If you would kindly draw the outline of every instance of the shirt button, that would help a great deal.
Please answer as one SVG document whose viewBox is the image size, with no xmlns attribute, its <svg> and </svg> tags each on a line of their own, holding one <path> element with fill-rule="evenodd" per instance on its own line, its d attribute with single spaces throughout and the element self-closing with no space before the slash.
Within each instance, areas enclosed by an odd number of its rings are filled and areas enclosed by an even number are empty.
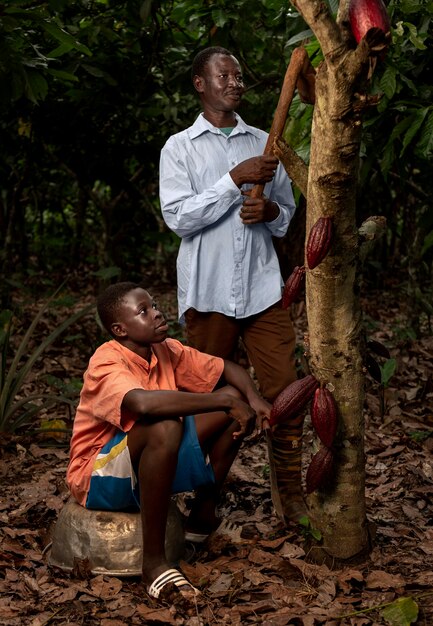
<svg viewBox="0 0 433 626">
<path fill-rule="evenodd" d="M 237 241 L 241 241 L 241 238 L 239 237 L 237 237 Z"/>
</svg>

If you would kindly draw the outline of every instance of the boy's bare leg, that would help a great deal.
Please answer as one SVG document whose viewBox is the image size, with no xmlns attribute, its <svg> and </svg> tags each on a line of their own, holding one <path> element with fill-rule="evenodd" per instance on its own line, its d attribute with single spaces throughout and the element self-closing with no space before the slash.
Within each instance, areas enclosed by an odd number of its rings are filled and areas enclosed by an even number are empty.
<svg viewBox="0 0 433 626">
<path fill-rule="evenodd" d="M 159 575 L 172 566 L 166 561 L 165 546 L 166 525 L 170 503 L 171 489 L 176 470 L 178 450 L 182 439 L 183 429 L 181 422 L 173 419 L 156 422 L 152 424 L 137 421 L 128 434 L 128 445 L 133 465 L 137 474 L 140 490 L 140 503 L 143 537 L 143 581 L 148 584 L 152 583 Z"/>
<path fill-rule="evenodd" d="M 242 436 L 234 440 L 233 433 L 239 430 L 239 425 L 223 411 L 195 416 L 195 420 L 198 439 L 205 454 L 209 455 L 215 477 L 215 484 L 203 487 L 196 491 L 196 497 L 189 516 L 187 524 L 188 530 L 192 532 L 209 533 L 217 527 L 220 521 L 216 514 L 216 508 L 219 498 L 221 489 L 229 471 L 237 455 L 243 439 Z M 241 397 L 239 393 L 230 387 L 226 387 L 214 393 L 231 390 L 237 397 Z M 252 422 L 251 429 L 255 426 Z"/>
</svg>

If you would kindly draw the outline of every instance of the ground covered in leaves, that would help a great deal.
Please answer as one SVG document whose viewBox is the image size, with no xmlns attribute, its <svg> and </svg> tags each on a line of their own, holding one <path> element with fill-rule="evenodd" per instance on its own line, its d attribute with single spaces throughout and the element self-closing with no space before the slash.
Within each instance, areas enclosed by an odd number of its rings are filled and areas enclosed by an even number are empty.
<svg viewBox="0 0 433 626">
<path fill-rule="evenodd" d="M 155 624 L 187 626 L 261 624 L 265 626 L 380 625 L 402 626 L 412 624 L 433 625 L 433 338 L 425 327 L 420 340 L 409 339 L 402 331 L 406 325 L 397 301 L 394 306 L 392 292 L 385 298 L 382 290 L 379 297 L 363 305 L 371 337 L 387 345 L 398 367 L 384 388 L 367 376 L 366 403 L 366 489 L 367 513 L 373 537 L 371 552 L 360 562 L 330 567 L 313 563 L 308 559 L 309 528 L 293 525 L 285 528 L 273 514 L 267 471 L 267 454 L 264 440 L 246 442 L 230 475 L 221 508 L 222 517 L 230 523 L 198 551 L 189 546 L 180 567 L 202 593 L 195 606 L 186 607 L 180 602 L 161 604 L 149 598 L 138 579 L 92 575 L 83 561 L 69 574 L 48 564 L 52 527 L 68 496 L 64 478 L 68 459 L 67 440 L 46 431 L 29 435 L 0 435 L 0 625 L 11 626 L 42 626 L 54 624 L 109 626 Z M 90 315 L 83 322 L 67 349 L 51 347 L 27 383 L 36 387 L 48 375 L 73 381 L 82 376 L 88 356 L 98 342 L 94 335 L 95 319 Z M 156 293 L 179 337 L 173 293 Z M 302 347 L 306 317 L 301 305 L 294 311 L 299 342 Z M 313 438 L 307 415 L 305 427 L 305 450 L 311 450 Z M 68 422 L 72 417 L 63 411 L 49 416 Z"/>
</svg>

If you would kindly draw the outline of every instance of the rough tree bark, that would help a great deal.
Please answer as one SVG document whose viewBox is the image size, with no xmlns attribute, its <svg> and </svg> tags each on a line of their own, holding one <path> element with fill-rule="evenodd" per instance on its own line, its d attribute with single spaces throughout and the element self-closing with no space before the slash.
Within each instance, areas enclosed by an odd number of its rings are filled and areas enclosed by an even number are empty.
<svg viewBox="0 0 433 626">
<path fill-rule="evenodd" d="M 330 254 L 314 269 L 306 272 L 306 295 L 309 365 L 315 377 L 333 393 L 339 412 L 339 429 L 336 446 L 336 477 L 331 487 L 308 496 L 309 515 L 313 525 L 321 530 L 324 541 L 319 551 L 336 559 L 348 559 L 366 551 L 370 547 L 365 506 L 365 478 L 363 405 L 364 401 L 364 374 L 362 358 L 363 333 L 357 283 L 360 239 L 356 223 L 355 205 L 361 125 L 360 114 L 369 101 L 365 91 L 375 60 L 372 50 L 385 46 L 385 37 L 374 30 L 356 46 L 345 20 L 347 13 L 346 2 L 341 2 L 337 20 L 332 17 L 326 4 L 321 0 L 291 0 L 314 32 L 322 48 L 324 60 L 316 70 L 316 99 L 313 119 L 310 160 L 306 193 L 307 201 L 306 236 L 319 217 L 326 216 L 333 218 L 334 235 Z M 301 189 L 305 189 L 306 169 L 299 176 L 299 160 L 293 168 L 293 156 L 282 141 L 278 139 L 276 151 L 294 182 Z"/>
</svg>

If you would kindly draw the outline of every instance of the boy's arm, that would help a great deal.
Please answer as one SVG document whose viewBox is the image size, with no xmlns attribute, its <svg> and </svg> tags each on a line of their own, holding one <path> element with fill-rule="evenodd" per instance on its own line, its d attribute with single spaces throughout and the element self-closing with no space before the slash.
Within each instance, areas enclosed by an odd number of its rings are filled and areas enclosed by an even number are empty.
<svg viewBox="0 0 433 626">
<path fill-rule="evenodd" d="M 264 419 L 269 419 L 271 405 L 259 395 L 256 387 L 247 371 L 242 367 L 231 361 L 225 360 L 224 365 L 223 376 L 226 382 L 240 391 L 244 395 L 249 405 L 255 410 L 257 417 L 257 428 L 260 430 Z"/>
<path fill-rule="evenodd" d="M 232 437 L 236 438 L 250 430 L 251 423 L 255 421 L 256 415 L 256 410 L 244 401 L 220 390 L 214 393 L 198 393 L 169 390 L 160 390 L 148 391 L 141 389 L 136 389 L 128 392 L 123 399 L 122 406 L 137 414 L 143 419 L 152 422 L 164 419 L 177 418 L 181 416 L 191 414 L 195 415 L 219 410 L 224 411 L 239 423 L 239 430 L 234 433 Z"/>
<path fill-rule="evenodd" d="M 239 402 L 247 407 L 249 405 L 243 402 L 226 393 L 198 393 L 169 390 L 151 390 L 135 389 L 130 391 L 125 395 L 121 406 L 139 415 L 151 418 L 174 418 L 190 414 L 194 414 L 210 412 L 220 410 L 231 412 Z"/>
</svg>

